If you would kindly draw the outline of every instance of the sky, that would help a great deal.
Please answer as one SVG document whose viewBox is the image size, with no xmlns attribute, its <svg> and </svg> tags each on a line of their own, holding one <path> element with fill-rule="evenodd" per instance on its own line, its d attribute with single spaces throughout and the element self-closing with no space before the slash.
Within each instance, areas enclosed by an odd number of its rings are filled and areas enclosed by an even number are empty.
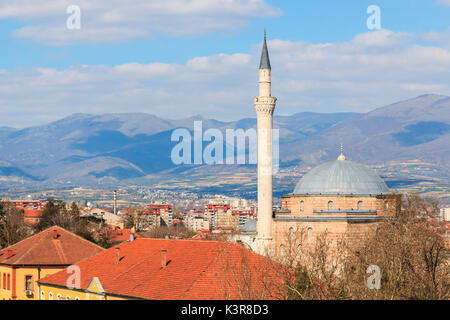
<svg viewBox="0 0 450 320">
<path fill-rule="evenodd" d="M 175 119 L 198 115 L 225 121 L 255 116 L 253 98 L 258 92 L 258 69 L 264 28 L 266 28 L 272 69 L 272 94 L 278 98 L 275 115 L 287 115 L 305 111 L 320 112 L 366 112 L 382 106 L 428 93 L 450 95 L 450 0 L 297 0 L 126 0 L 0 0 L 0 125 L 19 128 L 44 124 L 77 113 L 101 114 L 106 113 L 150 113 L 164 118 Z M 379 20 L 373 20 L 373 11 L 367 11 L 370 6 L 379 7 Z M 379 28 L 369 28 L 368 21 L 379 21 Z M 73 5 L 79 10 L 79 19 L 73 19 Z"/>
</svg>

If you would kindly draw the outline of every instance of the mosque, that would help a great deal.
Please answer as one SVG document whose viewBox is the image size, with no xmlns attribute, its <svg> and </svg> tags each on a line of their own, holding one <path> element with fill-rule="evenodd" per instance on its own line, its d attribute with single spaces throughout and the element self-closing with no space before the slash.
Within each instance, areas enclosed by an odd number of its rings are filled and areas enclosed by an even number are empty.
<svg viewBox="0 0 450 320">
<path fill-rule="evenodd" d="M 271 96 L 271 68 L 266 38 L 265 32 L 259 71 L 259 95 L 254 101 L 257 115 L 258 157 L 258 219 L 247 222 L 242 229 L 237 239 L 251 249 L 263 255 L 269 251 L 283 256 L 288 246 L 292 245 L 292 234 L 301 230 L 301 238 L 312 244 L 316 236 L 326 231 L 331 238 L 337 238 L 343 235 L 349 235 L 356 238 L 368 230 L 380 220 L 386 217 L 395 215 L 400 209 L 401 195 L 390 191 L 383 180 L 374 172 L 364 165 L 348 160 L 345 156 L 341 145 L 341 153 L 335 161 L 324 163 L 314 168 L 302 177 L 291 194 L 282 195 L 282 209 L 273 209 L 272 180 L 272 134 L 273 115 L 277 98 Z"/>
</svg>

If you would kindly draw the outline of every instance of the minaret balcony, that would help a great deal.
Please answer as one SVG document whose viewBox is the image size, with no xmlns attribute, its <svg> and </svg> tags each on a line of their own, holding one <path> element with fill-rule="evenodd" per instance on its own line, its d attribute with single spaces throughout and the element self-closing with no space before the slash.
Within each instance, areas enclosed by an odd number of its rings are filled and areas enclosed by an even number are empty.
<svg viewBox="0 0 450 320">
<path fill-rule="evenodd" d="M 266 105 L 272 105 L 276 103 L 277 99 L 278 98 L 274 97 L 269 96 L 267 97 L 255 97 L 254 102 L 256 104 L 261 105 L 265 104 Z"/>
</svg>

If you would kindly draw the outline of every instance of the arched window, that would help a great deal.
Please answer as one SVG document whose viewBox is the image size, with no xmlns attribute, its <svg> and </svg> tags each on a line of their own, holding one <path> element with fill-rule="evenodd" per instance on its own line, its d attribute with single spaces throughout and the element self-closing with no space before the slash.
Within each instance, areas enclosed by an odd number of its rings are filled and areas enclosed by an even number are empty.
<svg viewBox="0 0 450 320">
<path fill-rule="evenodd" d="M 384 208 L 386 211 L 387 209 L 388 211 L 389 205 L 388 201 L 385 201 L 384 204 Z"/>
<path fill-rule="evenodd" d="M 66 298 L 66 300 L 70 300 L 70 295 L 67 295 Z"/>
<path fill-rule="evenodd" d="M 300 211 L 304 211 L 304 201 L 300 201 Z"/>
<path fill-rule="evenodd" d="M 290 227 L 289 230 L 289 240 L 290 242 L 293 241 L 294 231 L 293 227 Z"/>
<path fill-rule="evenodd" d="M 310 226 L 307 230 L 307 237 L 309 240 L 312 236 L 312 229 Z"/>
<path fill-rule="evenodd" d="M 53 300 L 53 293 L 51 292 L 49 292 L 49 300 Z"/>
<path fill-rule="evenodd" d="M 75 300 L 79 300 L 81 299 L 77 296 L 76 295 Z"/>
<path fill-rule="evenodd" d="M 40 300 L 45 300 L 45 292 L 43 291 L 41 291 L 40 296 Z"/>
<path fill-rule="evenodd" d="M 329 201 L 328 204 L 328 210 L 332 210 L 333 208 L 333 201 Z"/>
<path fill-rule="evenodd" d="M 358 201 L 357 205 L 357 209 L 360 210 L 364 209 L 363 208 L 363 201 Z"/>
<path fill-rule="evenodd" d="M 280 256 L 283 257 L 285 256 L 285 249 L 284 245 L 280 245 Z"/>
<path fill-rule="evenodd" d="M 62 298 L 61 294 L 57 294 L 57 300 L 62 300 Z"/>
</svg>

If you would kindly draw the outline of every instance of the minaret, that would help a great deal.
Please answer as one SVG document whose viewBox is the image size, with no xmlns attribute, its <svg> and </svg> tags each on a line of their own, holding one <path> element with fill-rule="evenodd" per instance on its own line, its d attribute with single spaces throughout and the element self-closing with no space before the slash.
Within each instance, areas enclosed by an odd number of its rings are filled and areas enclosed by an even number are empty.
<svg viewBox="0 0 450 320">
<path fill-rule="evenodd" d="M 272 137 L 273 115 L 277 98 L 271 96 L 271 69 L 266 39 L 266 32 L 264 29 L 264 39 L 259 70 L 259 96 L 254 99 L 257 116 L 258 157 L 258 194 L 257 198 L 258 202 L 257 239 L 258 242 L 256 251 L 262 254 L 266 254 L 269 249 L 272 238 L 272 216 L 273 212 L 272 205 Z"/>
</svg>

